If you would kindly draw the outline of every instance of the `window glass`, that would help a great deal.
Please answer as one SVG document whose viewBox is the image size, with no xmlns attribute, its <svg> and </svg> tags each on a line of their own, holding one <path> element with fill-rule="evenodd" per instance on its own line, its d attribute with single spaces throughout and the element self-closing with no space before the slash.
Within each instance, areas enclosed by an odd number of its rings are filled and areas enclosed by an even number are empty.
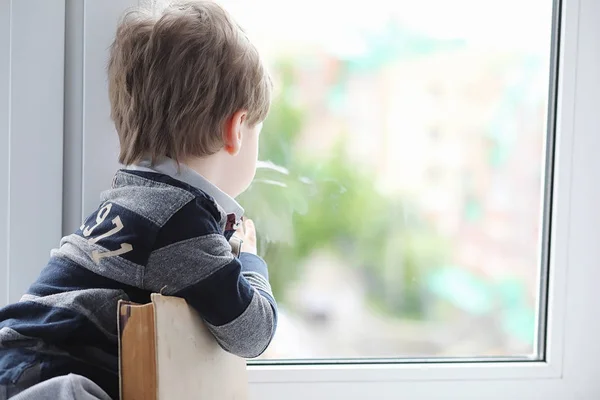
<svg viewBox="0 0 600 400">
<path fill-rule="evenodd" d="M 548 118 L 552 37 L 552 1 L 411 0 L 373 0 L 359 5 L 340 0 L 306 0 L 299 2 L 268 0 L 241 1 L 222 0 L 265 56 L 276 87 L 272 109 L 261 134 L 260 165 L 254 184 L 240 199 L 259 230 L 261 255 L 269 262 L 272 285 L 281 309 L 277 335 L 264 359 L 474 357 L 538 357 L 540 274 L 544 251 L 543 211 Z"/>
</svg>

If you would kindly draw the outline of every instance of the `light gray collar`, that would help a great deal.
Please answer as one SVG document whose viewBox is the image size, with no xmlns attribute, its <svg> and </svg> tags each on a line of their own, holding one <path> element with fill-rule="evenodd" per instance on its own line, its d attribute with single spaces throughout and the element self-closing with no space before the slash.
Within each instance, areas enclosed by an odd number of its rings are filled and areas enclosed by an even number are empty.
<svg viewBox="0 0 600 400">
<path fill-rule="evenodd" d="M 183 164 L 179 164 L 179 170 L 176 162 L 170 158 L 166 158 L 152 165 L 149 160 L 145 160 L 133 165 L 127 166 L 126 169 L 133 170 L 160 173 L 184 182 L 194 187 L 203 191 L 210 196 L 214 198 L 218 205 L 223 208 L 226 214 L 234 214 L 237 222 L 244 214 L 244 210 L 237 201 L 221 190 L 197 172 Z"/>
</svg>

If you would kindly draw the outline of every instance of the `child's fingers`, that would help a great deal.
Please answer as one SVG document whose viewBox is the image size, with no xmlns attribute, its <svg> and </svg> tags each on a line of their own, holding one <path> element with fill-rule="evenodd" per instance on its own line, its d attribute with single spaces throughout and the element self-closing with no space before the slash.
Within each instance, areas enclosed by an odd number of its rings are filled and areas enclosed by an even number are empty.
<svg viewBox="0 0 600 400">
<path fill-rule="evenodd" d="M 244 225 L 245 230 L 245 234 L 248 240 L 255 240 L 256 238 L 256 233 L 255 226 L 252 220 L 250 219 L 244 219 L 243 225 Z"/>
</svg>

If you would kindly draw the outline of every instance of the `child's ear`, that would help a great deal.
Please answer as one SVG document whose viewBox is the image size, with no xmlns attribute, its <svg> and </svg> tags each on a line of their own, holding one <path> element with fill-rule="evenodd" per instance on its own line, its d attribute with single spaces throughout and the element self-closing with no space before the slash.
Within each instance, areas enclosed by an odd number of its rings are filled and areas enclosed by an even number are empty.
<svg viewBox="0 0 600 400">
<path fill-rule="evenodd" d="M 245 110 L 241 110 L 234 113 L 231 117 L 227 119 L 225 123 L 223 135 L 224 143 L 224 148 L 226 152 L 233 156 L 237 155 L 241 149 L 242 139 L 242 125 L 245 121 L 247 116 L 247 112 Z"/>
</svg>

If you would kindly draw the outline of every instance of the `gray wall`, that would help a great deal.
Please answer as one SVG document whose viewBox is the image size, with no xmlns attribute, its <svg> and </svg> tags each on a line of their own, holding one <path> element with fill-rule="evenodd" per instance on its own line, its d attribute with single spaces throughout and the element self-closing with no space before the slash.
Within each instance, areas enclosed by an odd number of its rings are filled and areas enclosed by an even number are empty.
<svg viewBox="0 0 600 400">
<path fill-rule="evenodd" d="M 65 0 L 0 0 L 0 305 L 17 300 L 35 278 L 47 260 L 51 247 L 57 247 L 61 234 L 63 122 L 64 31 Z"/>
<path fill-rule="evenodd" d="M 137 4 L 136 0 L 101 1 L 97 0 L 0 0 L 0 306 L 18 300 L 46 263 L 51 249 L 58 247 L 61 236 L 70 233 L 80 225 L 82 218 L 97 206 L 100 192 L 108 188 L 117 166 L 118 141 L 110 120 L 105 68 L 109 48 L 119 16 L 128 7 Z"/>
<path fill-rule="evenodd" d="M 46 263 L 52 248 L 58 247 L 61 236 L 71 232 L 81 224 L 82 218 L 97 206 L 100 192 L 108 187 L 118 165 L 116 159 L 118 143 L 110 117 L 106 79 L 106 62 L 109 48 L 119 16 L 126 8 L 136 4 L 136 0 L 103 1 L 95 0 L 0 0 L 0 306 L 18 300 Z"/>
</svg>

